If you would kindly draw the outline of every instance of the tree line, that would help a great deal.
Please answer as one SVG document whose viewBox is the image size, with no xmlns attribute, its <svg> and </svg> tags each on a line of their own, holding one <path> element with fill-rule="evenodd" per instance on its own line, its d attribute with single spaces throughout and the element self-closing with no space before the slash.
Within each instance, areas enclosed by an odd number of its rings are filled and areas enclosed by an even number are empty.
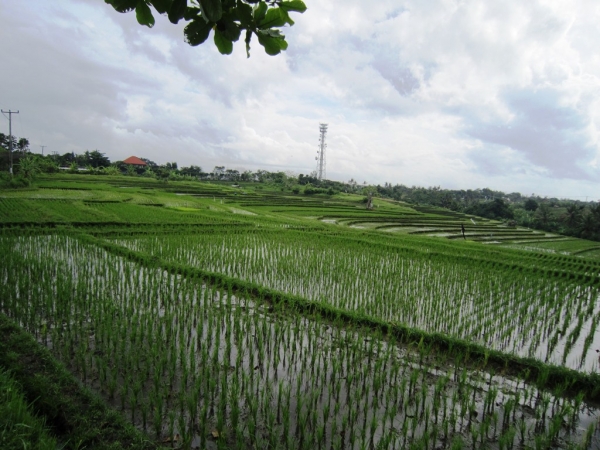
<svg viewBox="0 0 600 450">
<path fill-rule="evenodd" d="M 406 202 L 442 207 L 455 211 L 501 221 L 514 226 L 518 225 L 585 239 L 600 241 L 600 202 L 585 202 L 542 197 L 533 194 L 525 196 L 517 192 L 507 193 L 492 190 L 487 188 L 471 190 L 450 190 L 437 187 L 410 187 L 385 183 L 384 186 L 377 186 L 377 192 L 380 196 Z"/>
</svg>

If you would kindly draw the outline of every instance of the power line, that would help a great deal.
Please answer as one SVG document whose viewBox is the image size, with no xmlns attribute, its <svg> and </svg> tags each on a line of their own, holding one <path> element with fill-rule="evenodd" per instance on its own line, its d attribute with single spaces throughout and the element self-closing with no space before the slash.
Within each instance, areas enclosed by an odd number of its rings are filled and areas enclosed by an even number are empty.
<svg viewBox="0 0 600 450">
<path fill-rule="evenodd" d="M 19 111 L 15 111 L 9 110 L 8 111 L 0 110 L 3 113 L 8 113 L 9 115 L 9 172 L 12 176 L 13 172 L 13 154 L 12 156 L 13 149 L 12 128 L 12 114 L 19 114 Z"/>
</svg>

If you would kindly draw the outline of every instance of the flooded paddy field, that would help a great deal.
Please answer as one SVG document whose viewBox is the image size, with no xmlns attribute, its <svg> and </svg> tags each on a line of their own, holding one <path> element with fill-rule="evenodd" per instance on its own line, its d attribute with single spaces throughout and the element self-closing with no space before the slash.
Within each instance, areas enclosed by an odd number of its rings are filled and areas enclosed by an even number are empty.
<svg viewBox="0 0 600 450">
<path fill-rule="evenodd" d="M 262 299 L 232 292 L 228 286 L 209 286 L 201 279 L 170 274 L 159 268 L 146 268 L 71 237 L 64 236 L 0 237 L 0 246 L 5 263 L 0 268 L 0 309 L 28 330 L 94 390 L 137 425 L 167 445 L 200 448 L 329 448 L 338 449 L 391 448 L 597 448 L 600 443 L 598 424 L 600 409 L 577 395 L 566 395 L 569 386 L 543 390 L 505 373 L 446 358 L 425 345 L 402 346 L 380 333 L 293 312 L 293 307 L 279 308 Z M 566 292 L 589 308 L 596 292 L 590 289 L 559 291 L 560 286 L 554 286 L 546 292 Z M 336 288 L 328 287 L 335 294 L 346 280 L 338 278 Z M 221 242 L 221 256 L 232 250 Z M 268 254 L 268 247 L 258 247 L 256 254 Z M 203 242 L 210 256 L 210 242 Z M 411 275 L 424 269 L 416 266 Z"/>
<path fill-rule="evenodd" d="M 519 271 L 497 265 L 492 267 L 452 256 L 438 255 L 430 251 L 413 251 L 348 243 L 336 238 L 295 235 L 264 231 L 251 234 L 217 234 L 120 239 L 115 242 L 135 251 L 141 251 L 167 261 L 183 263 L 317 302 L 353 312 L 362 317 L 369 317 L 471 342 L 496 350 L 588 373 L 598 373 L 600 365 L 596 349 L 600 349 L 600 293 L 597 284 L 582 281 L 576 276 L 557 278 L 553 274 Z"/>
</svg>

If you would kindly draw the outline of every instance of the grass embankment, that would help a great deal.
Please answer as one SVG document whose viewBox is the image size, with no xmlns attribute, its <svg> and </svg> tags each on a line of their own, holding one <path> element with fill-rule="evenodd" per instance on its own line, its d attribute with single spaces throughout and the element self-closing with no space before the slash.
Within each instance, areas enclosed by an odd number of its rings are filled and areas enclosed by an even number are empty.
<svg viewBox="0 0 600 450">
<path fill-rule="evenodd" d="M 0 314 L 0 393 L 0 449 L 27 448 L 43 449 L 47 448 L 82 449 L 120 449 L 125 448 L 156 449 L 157 445 L 130 425 L 116 412 L 110 409 L 95 395 L 81 385 L 65 367 L 52 357 L 48 350 L 37 343 L 32 336 L 7 318 L 4 314 Z"/>
<path fill-rule="evenodd" d="M 0 368 L 0 448 L 6 449 L 29 448 L 35 448 L 41 450 L 55 450 L 57 446 L 56 439 L 50 435 L 45 423 L 45 419 L 38 417 L 34 414 L 33 409 L 26 400 L 17 381 L 11 375 L 8 371 Z"/>
</svg>

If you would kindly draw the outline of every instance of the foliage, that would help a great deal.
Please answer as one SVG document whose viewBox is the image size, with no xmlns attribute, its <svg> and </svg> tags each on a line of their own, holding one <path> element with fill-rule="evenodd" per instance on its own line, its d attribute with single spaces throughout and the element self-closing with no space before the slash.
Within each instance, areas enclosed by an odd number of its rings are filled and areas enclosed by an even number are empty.
<svg viewBox="0 0 600 450">
<path fill-rule="evenodd" d="M 471 214 L 496 220 L 512 219 L 514 218 L 514 214 L 505 201 L 501 199 L 497 198 L 489 202 L 476 203 L 466 208 L 465 213 Z"/>
<path fill-rule="evenodd" d="M 11 176 L 6 172 L 0 172 L 0 188 L 5 189 L 15 189 L 29 187 L 30 185 L 30 181 L 21 175 Z"/>
<path fill-rule="evenodd" d="M 532 198 L 530 198 L 526 200 L 524 204 L 524 209 L 527 211 L 533 212 L 533 211 L 537 210 L 538 206 L 539 206 L 538 202 L 534 199 Z"/>
<path fill-rule="evenodd" d="M 42 169 L 40 162 L 38 157 L 34 155 L 28 155 L 20 160 L 18 168 L 18 173 L 30 183 L 34 179 L 37 174 L 41 173 Z"/>
<path fill-rule="evenodd" d="M 200 177 L 200 176 L 203 172 L 201 166 L 192 165 L 188 167 L 184 167 L 180 169 L 180 174 L 185 175 L 193 177 Z"/>
<path fill-rule="evenodd" d="M 117 11 L 123 13 L 135 11 L 138 22 L 151 28 L 155 24 L 152 8 L 159 14 L 167 14 L 169 20 L 176 25 L 182 19 L 188 22 L 184 30 L 185 39 L 192 47 L 206 42 L 212 30 L 214 43 L 221 54 L 232 54 L 233 43 L 238 41 L 243 31 L 248 58 L 249 56 L 251 39 L 254 34 L 268 55 L 276 55 L 289 46 L 279 28 L 295 24 L 288 13 L 295 12 L 303 13 L 307 8 L 302 0 L 272 0 L 268 1 L 250 0 L 174 0 L 104 0 Z"/>
<path fill-rule="evenodd" d="M 553 218 L 549 204 L 546 202 L 542 202 L 539 206 L 534 215 L 535 222 L 537 226 L 542 229 L 550 231 L 552 228 L 551 224 Z"/>
<path fill-rule="evenodd" d="M 571 204 L 566 207 L 565 215 L 564 213 L 563 220 L 567 227 L 576 230 L 578 229 L 581 223 L 583 217 L 584 205 Z"/>
<path fill-rule="evenodd" d="M 42 450 L 55 450 L 57 446 L 56 440 L 50 436 L 44 422 L 44 418 L 38 418 L 33 414 L 31 405 L 28 404 L 18 384 L 13 378 L 10 373 L 0 367 L 0 447 L 5 449 L 28 448 L 34 448 Z"/>
<path fill-rule="evenodd" d="M 0 132 L 0 148 L 3 148 L 7 150 L 10 148 L 10 144 L 12 143 L 13 151 L 17 152 L 26 153 L 29 151 L 29 146 L 30 144 L 27 138 L 18 138 L 13 135 L 12 137 L 12 141 L 10 139 L 10 136 Z"/>
<path fill-rule="evenodd" d="M 104 174 L 109 175 L 117 175 L 121 173 L 121 172 L 117 166 L 113 165 L 109 166 L 104 169 Z"/>
<path fill-rule="evenodd" d="M 62 167 L 68 167 L 74 162 L 80 167 L 85 167 L 89 166 L 96 169 L 103 167 L 108 167 L 111 163 L 109 158 L 104 154 L 97 150 L 91 151 L 86 150 L 83 154 L 76 154 L 73 152 L 68 152 L 61 155 L 49 155 L 45 156 L 45 160 L 51 160 Z"/>
</svg>

